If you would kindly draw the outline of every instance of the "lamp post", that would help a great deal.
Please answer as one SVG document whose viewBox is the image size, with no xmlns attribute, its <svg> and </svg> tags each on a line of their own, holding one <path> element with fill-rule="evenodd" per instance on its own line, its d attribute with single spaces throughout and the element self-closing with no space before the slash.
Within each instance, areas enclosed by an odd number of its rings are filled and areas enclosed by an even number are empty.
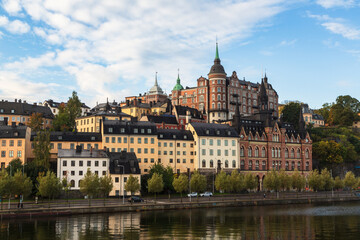
<svg viewBox="0 0 360 240">
<path fill-rule="evenodd" d="M 124 166 L 122 165 L 118 165 L 118 167 L 122 167 L 122 171 L 123 169 L 122 174 L 122 185 L 121 190 L 122 188 L 123 202 L 124 205 Z"/>
<path fill-rule="evenodd" d="M 24 174 L 24 168 L 26 164 L 27 166 L 26 162 L 23 166 L 23 176 Z"/>
</svg>

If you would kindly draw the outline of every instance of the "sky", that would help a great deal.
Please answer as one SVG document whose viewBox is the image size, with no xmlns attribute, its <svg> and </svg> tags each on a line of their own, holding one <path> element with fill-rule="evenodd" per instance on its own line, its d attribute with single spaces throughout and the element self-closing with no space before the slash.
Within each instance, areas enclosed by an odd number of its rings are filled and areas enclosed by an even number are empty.
<svg viewBox="0 0 360 240">
<path fill-rule="evenodd" d="M 288 100 L 298 100 L 309 104 L 311 108 L 319 108 L 325 103 L 334 101 L 338 95 L 350 95 L 360 100 L 360 0 L 250 0 L 246 1 L 226 0 L 180 0 L 176 1 L 152 0 L 0 0 L 0 99 L 22 99 L 31 102 L 42 102 L 47 99 L 66 102 L 74 89 L 84 103 L 92 107 L 98 102 L 113 101 L 122 102 L 126 96 L 131 96 L 146 92 L 153 86 L 156 72 L 159 84 L 166 93 L 170 93 L 176 83 L 178 68 L 182 85 L 193 87 L 200 76 L 206 77 L 214 61 L 216 38 L 218 42 L 221 61 L 229 77 L 236 70 L 238 77 L 253 82 L 260 82 L 265 71 L 281 102 Z"/>
</svg>

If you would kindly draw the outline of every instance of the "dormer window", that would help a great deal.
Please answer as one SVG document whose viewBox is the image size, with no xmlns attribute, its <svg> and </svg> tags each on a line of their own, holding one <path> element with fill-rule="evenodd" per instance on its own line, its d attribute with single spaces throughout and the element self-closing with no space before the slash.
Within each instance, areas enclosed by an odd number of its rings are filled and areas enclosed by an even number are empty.
<svg viewBox="0 0 360 240">
<path fill-rule="evenodd" d="M 163 134 L 161 134 L 160 133 L 159 138 L 163 138 Z"/>
<path fill-rule="evenodd" d="M 141 129 L 141 133 L 145 133 L 145 130 L 143 129 Z"/>
<path fill-rule="evenodd" d="M 13 109 L 11 109 L 11 113 L 15 113 L 15 110 Z"/>
<path fill-rule="evenodd" d="M 184 135 L 184 139 L 187 139 L 187 137 L 188 136 Z"/>
<path fill-rule="evenodd" d="M 18 136 L 18 132 L 14 132 L 14 136 Z"/>
<path fill-rule="evenodd" d="M 229 137 L 231 135 L 231 131 L 230 131 L 227 132 Z"/>
<path fill-rule="evenodd" d="M 124 133 L 125 131 L 124 127 L 123 129 L 122 127 L 120 130 L 121 133 Z"/>
<path fill-rule="evenodd" d="M 62 140 L 62 136 L 58 136 L 58 140 Z"/>
<path fill-rule="evenodd" d="M 217 135 L 220 135 L 220 131 L 218 129 L 216 132 Z"/>
<path fill-rule="evenodd" d="M 108 127 L 108 132 L 111 133 L 113 132 L 113 128 L 111 126 L 109 129 Z"/>
<path fill-rule="evenodd" d="M 138 133 L 138 129 L 136 128 L 134 128 L 133 132 L 136 133 Z"/>
<path fill-rule="evenodd" d="M 151 134 L 151 129 L 149 129 L 151 128 L 147 129 L 147 133 L 150 134 Z"/>
<path fill-rule="evenodd" d="M 4 111 L 4 109 L 0 109 L 0 113 L 3 113 Z"/>
<path fill-rule="evenodd" d="M 91 139 L 93 142 L 95 140 L 95 136 L 92 136 Z"/>
<path fill-rule="evenodd" d="M 176 139 L 176 135 L 173 135 L 173 139 Z"/>
<path fill-rule="evenodd" d="M 209 130 L 207 128 L 206 133 L 208 136 L 209 134 Z"/>
</svg>

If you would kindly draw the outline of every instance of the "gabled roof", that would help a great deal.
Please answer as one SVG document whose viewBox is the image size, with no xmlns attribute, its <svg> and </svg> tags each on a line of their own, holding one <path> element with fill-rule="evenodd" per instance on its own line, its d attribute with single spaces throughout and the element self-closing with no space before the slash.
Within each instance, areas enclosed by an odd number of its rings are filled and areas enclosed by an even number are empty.
<svg viewBox="0 0 360 240">
<path fill-rule="evenodd" d="M 159 124 L 163 123 L 167 124 L 171 124 L 178 125 L 178 123 L 175 116 L 171 115 L 165 115 L 167 116 L 161 115 L 163 116 L 150 115 L 148 115 L 146 116 L 149 122 L 151 122 Z"/>
<path fill-rule="evenodd" d="M 177 105 L 174 107 L 176 112 L 178 116 L 186 116 L 188 111 L 189 111 L 192 118 L 201 119 L 203 120 L 204 119 L 201 113 L 197 109 L 184 106 L 178 105 Z"/>
</svg>

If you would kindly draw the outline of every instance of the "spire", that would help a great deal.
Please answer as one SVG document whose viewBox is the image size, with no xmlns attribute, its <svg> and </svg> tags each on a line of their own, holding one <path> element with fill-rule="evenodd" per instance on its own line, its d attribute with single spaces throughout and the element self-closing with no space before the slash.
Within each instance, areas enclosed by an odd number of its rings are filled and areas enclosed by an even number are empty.
<svg viewBox="0 0 360 240">
<path fill-rule="evenodd" d="M 218 44 L 216 40 L 216 51 L 215 55 L 214 64 L 211 68 L 209 74 L 218 73 L 224 74 L 226 75 L 224 68 L 221 64 L 221 59 L 220 61 L 219 55 Z"/>
<path fill-rule="evenodd" d="M 178 68 L 178 73 L 177 84 L 180 84 L 179 69 Z"/>
<path fill-rule="evenodd" d="M 263 78 L 265 83 L 267 84 L 268 83 L 268 79 L 266 73 L 266 68 L 265 70 L 265 74 L 264 78 Z"/>
<path fill-rule="evenodd" d="M 157 71 L 155 74 L 155 82 L 154 86 L 158 86 L 157 77 Z"/>
<path fill-rule="evenodd" d="M 218 50 L 218 42 L 216 42 L 216 51 L 215 60 L 218 60 L 216 59 L 220 60 Z"/>
<path fill-rule="evenodd" d="M 266 107 L 267 110 L 268 100 L 268 98 L 265 86 L 265 84 L 263 78 L 260 86 L 260 99 L 261 109 L 264 110 L 266 110 L 262 108 L 263 104 L 265 108 Z"/>
<path fill-rule="evenodd" d="M 179 68 L 178 71 L 178 77 L 176 82 L 177 82 L 173 89 L 173 91 L 183 90 L 184 89 L 180 82 L 179 72 Z"/>
</svg>

